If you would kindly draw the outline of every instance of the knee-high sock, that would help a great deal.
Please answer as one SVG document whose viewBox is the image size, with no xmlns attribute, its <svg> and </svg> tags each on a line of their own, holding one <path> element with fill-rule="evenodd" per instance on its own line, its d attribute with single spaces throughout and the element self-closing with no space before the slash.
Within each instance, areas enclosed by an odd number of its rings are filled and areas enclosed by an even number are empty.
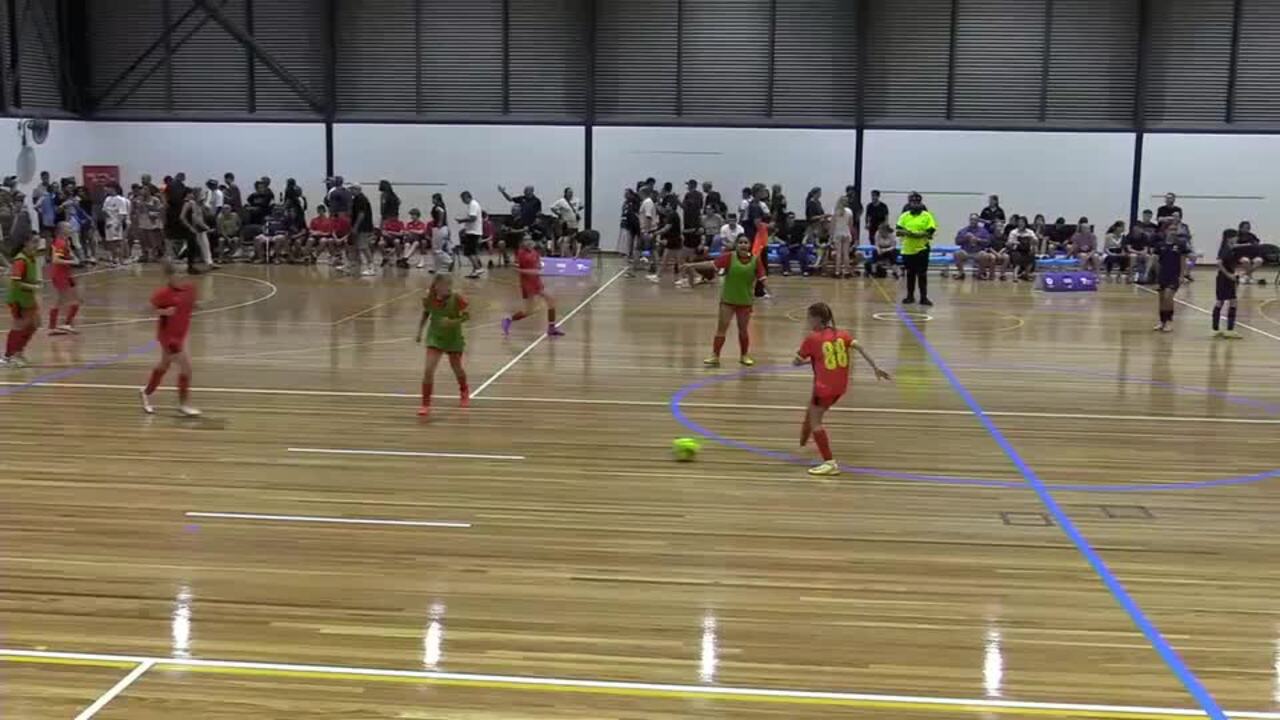
<svg viewBox="0 0 1280 720">
<path fill-rule="evenodd" d="M 48 325 L 51 330 L 58 327 L 59 307 L 56 305 L 50 309 Z"/>
<path fill-rule="evenodd" d="M 527 313 L 523 311 L 518 311 L 511 316 L 511 319 L 513 322 L 518 321 L 526 317 L 527 317 Z"/>
<path fill-rule="evenodd" d="M 17 353 L 18 341 L 22 331 L 15 329 L 11 329 L 6 336 L 6 340 L 5 357 L 11 357 Z"/>
<path fill-rule="evenodd" d="M 148 382 L 144 391 L 148 396 L 154 393 L 162 381 L 166 371 L 159 368 L 154 368 L 151 372 Z"/>
<path fill-rule="evenodd" d="M 549 324 L 554 324 L 556 321 L 556 309 L 553 307 L 547 307 L 547 320 Z"/>
<path fill-rule="evenodd" d="M 749 330 L 746 328 L 740 328 L 738 336 L 740 349 L 740 354 L 744 356 L 749 352 L 750 340 Z"/>
<path fill-rule="evenodd" d="M 1233 330 L 1236 324 L 1237 308 L 1234 304 L 1228 308 L 1227 323 L 1227 330 Z"/>
<path fill-rule="evenodd" d="M 32 326 L 23 331 L 19 337 L 19 344 L 17 350 L 19 354 L 23 353 L 31 340 L 37 332 L 36 328 Z"/>
<path fill-rule="evenodd" d="M 430 405 L 433 387 L 433 382 L 424 382 L 421 386 L 421 395 L 422 405 L 425 406 Z"/>
<path fill-rule="evenodd" d="M 819 452 L 824 461 L 831 461 L 833 458 L 829 443 L 829 439 L 825 428 L 821 428 L 813 431 L 813 438 L 819 450 Z"/>
<path fill-rule="evenodd" d="M 71 325 L 73 324 L 80 308 L 80 303 L 75 303 L 70 306 L 66 319 L 66 324 Z"/>
<path fill-rule="evenodd" d="M 1220 329 L 1221 305 L 1215 305 L 1212 310 L 1212 328 L 1215 332 Z"/>
</svg>

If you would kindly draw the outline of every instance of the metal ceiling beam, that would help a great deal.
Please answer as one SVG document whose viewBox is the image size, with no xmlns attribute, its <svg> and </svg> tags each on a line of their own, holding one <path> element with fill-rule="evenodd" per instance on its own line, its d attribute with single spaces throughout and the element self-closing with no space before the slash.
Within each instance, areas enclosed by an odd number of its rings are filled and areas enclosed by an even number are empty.
<svg viewBox="0 0 1280 720">
<path fill-rule="evenodd" d="M 118 87 L 155 52 L 165 46 L 178 27 L 195 13 L 197 8 L 193 5 L 185 11 L 172 23 L 166 26 L 161 35 L 128 66 L 123 72 L 110 82 L 100 95 L 91 99 L 91 105 L 95 108 L 108 98 L 114 90 Z M 147 73 L 148 77 L 155 72 L 154 68 Z"/>
<path fill-rule="evenodd" d="M 210 17 L 204 16 L 198 21 L 179 38 L 176 44 L 170 44 L 168 34 L 161 38 L 158 42 L 166 47 L 165 55 L 157 61 L 148 69 L 118 98 L 112 103 L 111 107 L 118 107 L 124 104 L 149 79 L 162 67 L 170 76 L 172 67 L 171 60 L 172 53 L 184 45 L 210 21 Z M 172 94 L 168 91 L 171 77 L 166 80 L 166 100 L 171 106 Z M 94 105 L 95 109 L 106 98 L 104 94 Z M 230 0 L 222 0 L 224 6 Z"/>
<path fill-rule="evenodd" d="M 229 34 L 253 53 L 266 67 L 318 113 L 324 113 L 328 110 L 325 100 L 311 90 L 307 85 L 285 68 L 267 51 L 258 44 L 253 36 L 249 34 L 242 28 L 230 21 L 220 7 L 216 7 L 208 0 L 194 0 L 195 5 L 202 9 Z"/>
</svg>

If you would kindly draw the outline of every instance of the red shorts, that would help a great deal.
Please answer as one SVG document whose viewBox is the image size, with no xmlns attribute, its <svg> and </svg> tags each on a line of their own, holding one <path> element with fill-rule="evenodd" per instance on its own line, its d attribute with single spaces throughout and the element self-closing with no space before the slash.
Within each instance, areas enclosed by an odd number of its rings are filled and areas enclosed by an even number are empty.
<svg viewBox="0 0 1280 720">
<path fill-rule="evenodd" d="M 824 409 L 828 409 L 838 402 L 842 398 L 843 393 L 835 395 L 824 395 L 814 394 L 811 398 L 811 404 Z"/>
<path fill-rule="evenodd" d="M 74 277 L 70 275 L 66 275 L 54 274 L 51 279 L 51 283 L 56 290 L 61 291 L 65 291 L 76 287 L 76 283 Z"/>
<path fill-rule="evenodd" d="M 721 305 L 732 309 L 735 316 L 749 318 L 753 310 L 753 306 L 747 305 L 736 305 L 722 302 Z"/>
<path fill-rule="evenodd" d="M 534 284 L 529 284 L 527 285 L 522 283 L 521 288 L 521 293 L 522 299 L 528 300 L 528 299 L 544 294 L 544 288 L 541 282 Z"/>
<path fill-rule="evenodd" d="M 185 351 L 185 337 L 178 338 L 176 337 L 159 337 L 158 341 L 163 351 L 170 354 L 177 354 Z"/>
</svg>

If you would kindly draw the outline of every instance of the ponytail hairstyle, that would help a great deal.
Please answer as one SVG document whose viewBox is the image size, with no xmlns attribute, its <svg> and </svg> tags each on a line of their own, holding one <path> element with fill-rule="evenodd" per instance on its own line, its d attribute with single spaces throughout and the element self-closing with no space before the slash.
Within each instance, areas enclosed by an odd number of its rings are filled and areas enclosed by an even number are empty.
<svg viewBox="0 0 1280 720">
<path fill-rule="evenodd" d="M 833 313 L 829 305 L 823 302 L 818 302 L 809 306 L 807 310 L 808 317 L 817 321 L 823 328 L 829 328 L 834 326 Z"/>
</svg>

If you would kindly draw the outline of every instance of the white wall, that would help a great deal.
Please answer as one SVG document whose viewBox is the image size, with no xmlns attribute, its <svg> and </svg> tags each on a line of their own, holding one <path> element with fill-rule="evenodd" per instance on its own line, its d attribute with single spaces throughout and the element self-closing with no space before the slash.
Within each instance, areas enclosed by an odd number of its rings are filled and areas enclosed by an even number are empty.
<svg viewBox="0 0 1280 720">
<path fill-rule="evenodd" d="M 635 186 L 636 182 L 652 176 L 660 183 L 670 181 L 681 193 L 687 180 L 711 181 L 735 212 L 742 188 L 757 182 L 782 184 L 790 209 L 802 216 L 804 199 L 810 187 L 822 187 L 824 204 L 829 211 L 846 185 L 853 184 L 857 134 L 851 130 L 636 127 L 595 127 L 593 139 L 593 226 L 601 232 L 602 249 L 615 249 L 623 188 Z"/>
<path fill-rule="evenodd" d="M 469 190 L 487 211 L 506 214 L 512 207 L 496 190 L 502 183 L 513 196 L 526 185 L 533 185 L 547 210 L 567 186 L 583 197 L 585 137 L 583 127 L 561 126 L 413 125 L 341 124 L 334 127 L 335 172 L 348 182 L 359 182 L 375 197 L 378 180 L 387 179 L 395 186 L 405 213 L 412 207 L 428 210 L 432 193 L 442 192 L 454 219 L 463 208 L 458 197 L 461 190 Z"/>
<path fill-rule="evenodd" d="M 61 177 L 73 176 L 78 179 L 82 177 L 81 166 L 86 163 L 94 164 L 86 159 L 94 154 L 93 124 L 77 121 L 54 121 L 50 122 L 49 139 L 42 145 L 32 145 L 36 151 L 37 167 L 36 179 L 40 170 L 47 170 L 55 180 Z M 17 119 L 0 118 L 0 176 L 16 175 L 17 159 L 21 145 Z M 20 187 L 29 197 L 33 182 Z"/>
<path fill-rule="evenodd" d="M 959 131 L 868 131 L 864 133 L 863 196 L 873 189 L 881 189 L 893 215 L 901 208 L 910 190 L 919 190 L 940 225 L 940 235 L 950 240 L 971 212 L 981 211 L 989 194 L 998 194 L 1006 214 L 1045 215 L 1050 223 L 1059 215 L 1071 222 L 1087 215 L 1100 233 L 1113 221 L 1128 219 L 1132 181 L 1132 166 L 1135 138 L 1130 133 L 979 132 Z"/>
<path fill-rule="evenodd" d="M 265 123 L 96 122 L 88 124 L 92 145 L 80 164 L 120 165 L 122 180 L 126 187 L 144 173 L 150 173 L 158 185 L 164 176 L 181 171 L 186 173 L 188 185 L 201 184 L 209 178 L 221 179 L 226 171 L 234 172 L 245 196 L 252 190 L 252 180 L 264 176 L 272 177 L 272 187 L 278 192 L 284 188 L 286 178 L 293 177 L 301 184 L 307 197 L 313 201 L 322 195 L 325 172 L 324 128 L 322 124 Z"/>
<path fill-rule="evenodd" d="M 1193 231 L 1197 251 L 1214 252 L 1222 229 L 1237 226 L 1241 220 L 1251 220 L 1254 230 L 1265 243 L 1280 243 L 1280 208 L 1276 207 L 1276 200 L 1280 199 L 1280 178 L 1275 171 L 1280 165 L 1280 136 L 1258 135 L 1148 134 L 1144 140 L 1143 172 L 1140 187 L 1141 207 L 1155 209 L 1162 203 L 1165 192 L 1175 192 L 1186 221 Z"/>
</svg>

